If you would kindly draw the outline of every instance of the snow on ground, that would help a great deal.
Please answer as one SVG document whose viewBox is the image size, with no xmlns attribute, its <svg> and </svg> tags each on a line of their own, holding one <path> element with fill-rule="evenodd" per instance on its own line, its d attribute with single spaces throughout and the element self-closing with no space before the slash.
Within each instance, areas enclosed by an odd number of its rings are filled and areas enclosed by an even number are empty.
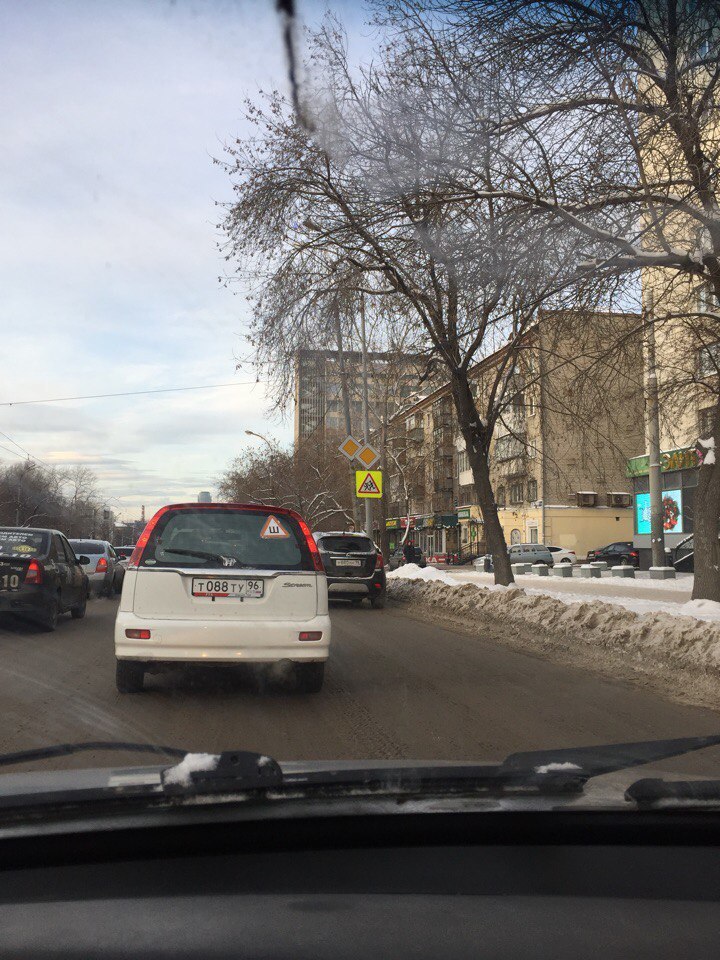
<svg viewBox="0 0 720 960">
<path fill-rule="evenodd" d="M 559 639 L 581 660 L 584 652 L 609 664 L 608 655 L 630 661 L 647 673 L 675 684 L 680 683 L 678 668 L 720 679 L 720 604 L 709 601 L 690 601 L 688 589 L 676 590 L 678 600 L 651 599 L 656 584 L 658 596 L 668 597 L 660 591 L 664 582 L 648 581 L 641 586 L 651 597 L 631 597 L 625 592 L 631 584 L 598 580 L 556 580 L 528 576 L 519 578 L 516 585 L 509 587 L 495 586 L 490 574 L 453 572 L 407 565 L 388 574 L 388 594 L 392 599 L 437 609 L 441 617 L 452 617 L 478 632 L 482 631 L 483 615 L 503 621 L 513 621 L 535 628 L 538 648 L 549 647 Z M 606 594 L 593 592 L 593 588 L 607 590 Z"/>
<path fill-rule="evenodd" d="M 539 577 L 535 575 L 516 576 L 516 586 L 521 588 L 529 595 L 546 595 L 555 597 L 566 604 L 597 601 L 614 604 L 637 614 L 647 614 L 661 612 L 677 616 L 691 616 L 703 620 L 720 623 L 720 603 L 706 600 L 691 601 L 693 576 L 681 576 L 675 580 L 651 580 L 641 576 L 635 580 L 604 577 L 599 579 Z M 414 564 L 408 564 L 387 574 L 388 578 L 441 582 L 452 586 L 467 583 L 490 590 L 503 590 L 509 588 L 494 585 L 494 574 L 465 570 L 444 570 L 431 567 L 421 568 Z"/>
</svg>

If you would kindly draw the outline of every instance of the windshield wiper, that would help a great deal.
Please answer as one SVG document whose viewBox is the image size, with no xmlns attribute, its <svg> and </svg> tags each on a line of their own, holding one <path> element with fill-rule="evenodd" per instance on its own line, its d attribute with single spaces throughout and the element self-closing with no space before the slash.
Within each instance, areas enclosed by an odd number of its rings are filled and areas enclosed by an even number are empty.
<svg viewBox="0 0 720 960">
<path fill-rule="evenodd" d="M 0 766 L 11 766 L 34 761 L 59 757 L 85 752 L 93 752 L 114 751 L 148 753 L 164 756 L 186 757 L 187 753 L 183 748 L 143 743 L 112 741 L 93 741 L 87 742 L 57 744 L 16 752 L 0 754 Z"/>
<path fill-rule="evenodd" d="M 163 548 L 163 553 L 170 553 L 187 556 L 193 556 L 221 563 L 225 567 L 247 567 L 250 565 L 240 561 L 234 557 L 230 557 L 200 550 L 191 550 L 179 548 L 169 548 Z"/>
<path fill-rule="evenodd" d="M 661 801 L 720 803 L 720 780 L 674 781 L 668 781 L 661 779 L 646 778 L 635 781 L 625 792 L 625 799 L 634 802 L 641 807 L 649 807 Z"/>
</svg>

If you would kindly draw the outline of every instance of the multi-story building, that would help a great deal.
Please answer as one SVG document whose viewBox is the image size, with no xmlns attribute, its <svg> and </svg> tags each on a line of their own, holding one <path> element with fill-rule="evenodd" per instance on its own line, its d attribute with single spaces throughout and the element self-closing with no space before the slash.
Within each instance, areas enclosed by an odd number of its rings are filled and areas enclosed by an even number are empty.
<svg viewBox="0 0 720 960">
<path fill-rule="evenodd" d="M 605 356 L 611 329 L 629 319 L 616 314 L 570 315 L 542 315 L 524 340 L 522 350 L 504 386 L 506 403 L 494 432 L 490 457 L 491 477 L 501 523 L 508 543 L 545 542 L 575 550 L 579 557 L 605 543 L 632 538 L 632 500 L 626 472 L 626 458 L 643 436 L 642 362 L 639 344 L 631 341 L 618 356 Z M 394 456 L 387 455 L 388 527 L 395 542 L 408 522 L 414 528 L 413 537 L 430 555 L 477 555 L 485 550 L 482 515 L 474 486 L 469 459 L 457 425 L 448 383 L 399 412 L 391 422 L 390 441 L 394 447 Z M 500 350 L 480 362 L 472 371 L 480 412 L 501 365 L 506 366 L 506 350 Z"/>
<path fill-rule="evenodd" d="M 695 488 L 698 482 L 699 464 L 696 450 L 697 440 L 712 435 L 714 411 L 718 388 L 717 381 L 720 368 L 720 324 L 709 288 L 693 278 L 669 275 L 667 271 L 645 269 L 643 273 L 643 300 L 646 311 L 654 318 L 655 366 L 658 388 L 665 547 L 671 549 L 693 532 Z M 627 470 L 634 496 L 634 542 L 641 552 L 641 556 L 650 554 L 649 458 L 647 437 L 643 435 L 640 446 L 628 461 Z"/>
<path fill-rule="evenodd" d="M 338 351 L 301 349 L 296 354 L 294 439 L 296 445 L 312 437 L 320 439 L 329 434 L 336 435 L 346 432 L 346 426 L 342 392 L 343 372 Z M 396 354 L 373 352 L 368 354 L 368 391 L 371 431 L 418 392 L 422 368 L 421 360 L 411 355 L 400 357 Z M 352 431 L 360 437 L 363 433 L 362 392 L 362 356 L 360 352 L 346 350 L 343 354 L 344 374 L 347 383 Z"/>
</svg>

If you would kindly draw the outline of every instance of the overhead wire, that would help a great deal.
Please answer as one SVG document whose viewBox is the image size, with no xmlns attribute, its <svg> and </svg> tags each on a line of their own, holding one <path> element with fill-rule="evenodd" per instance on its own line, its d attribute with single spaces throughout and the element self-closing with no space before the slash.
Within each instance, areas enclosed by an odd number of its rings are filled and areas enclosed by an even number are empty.
<svg viewBox="0 0 720 960">
<path fill-rule="evenodd" d="M 40 399 L 34 400 L 8 401 L 0 401 L 0 406 L 8 407 L 33 404 L 40 404 L 95 399 L 133 396 L 212 389 L 226 388 L 236 386 L 258 384 L 258 380 L 238 381 L 222 384 L 200 385 L 172 388 L 162 388 L 146 390 L 127 391 L 123 392 L 102 394 Z"/>
</svg>

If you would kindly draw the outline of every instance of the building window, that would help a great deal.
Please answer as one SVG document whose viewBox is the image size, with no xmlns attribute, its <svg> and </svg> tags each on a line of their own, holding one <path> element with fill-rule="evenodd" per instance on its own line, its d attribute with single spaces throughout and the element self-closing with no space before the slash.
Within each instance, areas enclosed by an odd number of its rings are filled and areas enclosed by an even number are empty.
<svg viewBox="0 0 720 960">
<path fill-rule="evenodd" d="M 524 444 L 522 438 L 509 434 L 497 438 L 494 448 L 494 455 L 496 460 L 501 461 L 511 459 L 522 455 Z"/>
<path fill-rule="evenodd" d="M 506 504 L 505 495 L 506 497 L 504 485 L 497 488 L 496 497 L 496 505 L 499 507 L 505 507 Z"/>
<path fill-rule="evenodd" d="M 699 411 L 699 433 L 700 437 L 705 438 L 711 436 L 712 434 L 714 423 L 714 413 L 715 411 L 713 407 L 708 407 Z"/>
<path fill-rule="evenodd" d="M 534 416 L 536 410 L 536 406 L 534 394 L 530 392 L 528 397 L 527 404 L 527 410 L 528 416 Z"/>
<path fill-rule="evenodd" d="M 524 491 L 523 489 L 524 485 L 522 481 L 516 481 L 510 484 L 510 504 L 519 504 L 523 502 L 524 498 Z"/>
<path fill-rule="evenodd" d="M 527 486 L 527 498 L 529 502 L 535 502 L 538 498 L 538 491 L 537 480 L 533 479 L 529 479 Z"/>
<path fill-rule="evenodd" d="M 528 527 L 529 543 L 538 543 L 538 530 L 537 526 Z"/>
<path fill-rule="evenodd" d="M 698 367 L 700 376 L 709 376 L 717 373 L 720 366 L 720 342 L 699 349 Z"/>
<path fill-rule="evenodd" d="M 708 283 L 702 285 L 698 293 L 698 308 L 699 312 L 713 312 L 717 309 L 718 305 L 712 289 Z"/>
<path fill-rule="evenodd" d="M 457 462 L 458 478 L 461 473 L 470 469 L 469 458 L 467 451 L 463 450 L 457 454 Z"/>
</svg>

